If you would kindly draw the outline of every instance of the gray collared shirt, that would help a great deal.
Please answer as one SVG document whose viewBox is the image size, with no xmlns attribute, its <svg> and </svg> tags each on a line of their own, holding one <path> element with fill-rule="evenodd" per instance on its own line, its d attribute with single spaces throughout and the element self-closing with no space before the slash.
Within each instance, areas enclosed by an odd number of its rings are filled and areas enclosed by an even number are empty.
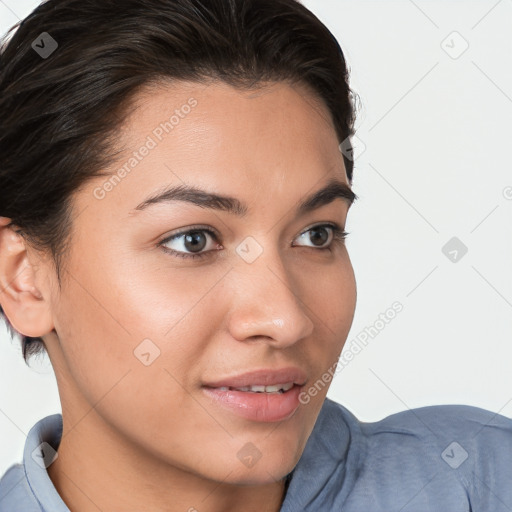
<svg viewBox="0 0 512 512">
<path fill-rule="evenodd" d="M 341 405 L 327 398 L 300 460 L 290 475 L 291 480 L 280 512 L 329 512 L 333 511 L 354 512 L 501 512 L 512 511 L 512 419 L 481 409 L 462 405 L 430 406 L 398 413 L 374 423 L 362 422 Z M 70 512 L 49 478 L 46 468 L 58 449 L 62 433 L 62 416 L 56 413 L 37 422 L 29 432 L 25 445 L 22 463 L 11 466 L 0 481 L 0 512 Z"/>
</svg>

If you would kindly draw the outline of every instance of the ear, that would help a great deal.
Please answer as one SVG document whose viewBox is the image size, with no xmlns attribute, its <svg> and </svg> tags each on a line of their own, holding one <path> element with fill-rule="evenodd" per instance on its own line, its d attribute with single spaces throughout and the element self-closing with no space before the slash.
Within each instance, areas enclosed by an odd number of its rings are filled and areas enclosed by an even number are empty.
<svg viewBox="0 0 512 512">
<path fill-rule="evenodd" d="M 23 335 L 33 337 L 40 337 L 52 331 L 54 327 L 48 300 L 43 295 L 36 285 L 36 277 L 34 262 L 29 260 L 28 247 L 23 237 L 14 230 L 15 226 L 9 226 L 11 219 L 4 217 L 0 217 L 0 303 L 6 316 L 14 329 Z M 48 289 L 44 293 L 48 295 Z"/>
</svg>

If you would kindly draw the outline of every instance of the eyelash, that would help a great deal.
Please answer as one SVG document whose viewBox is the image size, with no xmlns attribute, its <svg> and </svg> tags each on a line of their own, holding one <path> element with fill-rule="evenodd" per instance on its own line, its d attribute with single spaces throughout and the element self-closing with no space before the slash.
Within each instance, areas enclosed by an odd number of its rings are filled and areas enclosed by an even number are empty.
<svg viewBox="0 0 512 512">
<path fill-rule="evenodd" d="M 191 259 L 202 258 L 215 251 L 207 251 L 199 253 L 191 254 L 178 251 L 164 247 L 165 244 L 184 235 L 197 232 L 206 232 L 212 236 L 212 238 L 217 239 L 216 233 L 211 230 L 201 226 L 194 227 L 191 227 L 184 231 L 174 234 L 158 243 L 158 246 L 162 248 L 163 251 L 173 256 L 186 259 Z M 300 236 L 312 230 L 326 227 L 331 229 L 333 233 L 333 238 L 330 244 L 326 247 L 321 247 L 316 250 L 323 251 L 332 251 L 333 245 L 341 246 L 344 242 L 349 233 L 343 230 L 339 225 L 332 223 L 322 224 L 310 227 L 299 235 Z"/>
</svg>

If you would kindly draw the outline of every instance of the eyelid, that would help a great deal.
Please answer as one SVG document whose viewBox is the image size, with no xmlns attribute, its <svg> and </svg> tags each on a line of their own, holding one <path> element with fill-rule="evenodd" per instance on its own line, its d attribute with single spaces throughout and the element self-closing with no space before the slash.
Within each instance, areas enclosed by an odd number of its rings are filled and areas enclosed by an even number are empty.
<svg viewBox="0 0 512 512">
<path fill-rule="evenodd" d="M 214 228 L 208 225 L 201 225 L 193 225 L 187 226 L 183 228 L 178 228 L 178 229 L 166 234 L 158 243 L 160 244 L 163 242 L 169 241 L 169 239 L 194 231 L 204 231 L 213 233 L 217 238 L 221 238 L 219 232 Z"/>
<path fill-rule="evenodd" d="M 192 231 L 203 231 L 212 232 L 219 240 L 220 234 L 216 229 L 209 225 L 202 225 L 198 224 L 194 225 L 187 226 L 183 228 L 179 228 L 172 232 L 166 234 L 158 243 L 166 242 L 171 238 L 177 236 L 188 233 Z M 299 236 L 312 229 L 316 227 L 329 226 L 336 228 L 343 231 L 345 228 L 342 223 L 339 223 L 331 221 L 316 222 L 308 226 L 292 238 L 292 241 Z"/>
</svg>

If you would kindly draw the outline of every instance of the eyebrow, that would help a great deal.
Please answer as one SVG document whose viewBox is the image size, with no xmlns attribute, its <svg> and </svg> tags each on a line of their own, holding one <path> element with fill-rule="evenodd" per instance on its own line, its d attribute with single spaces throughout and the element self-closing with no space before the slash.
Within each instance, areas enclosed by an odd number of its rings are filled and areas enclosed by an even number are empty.
<svg viewBox="0 0 512 512">
<path fill-rule="evenodd" d="M 248 211 L 248 207 L 238 199 L 233 197 L 208 192 L 194 186 L 182 185 L 166 187 L 164 190 L 155 194 L 146 199 L 133 209 L 130 213 L 135 213 L 157 203 L 164 203 L 176 201 L 181 201 L 188 202 L 203 208 L 223 211 L 237 216 L 244 217 Z M 311 194 L 301 201 L 297 208 L 297 215 L 303 215 L 328 204 L 340 198 L 347 203 L 349 208 L 358 197 L 345 182 L 335 179 L 331 179 L 327 185 Z"/>
</svg>

